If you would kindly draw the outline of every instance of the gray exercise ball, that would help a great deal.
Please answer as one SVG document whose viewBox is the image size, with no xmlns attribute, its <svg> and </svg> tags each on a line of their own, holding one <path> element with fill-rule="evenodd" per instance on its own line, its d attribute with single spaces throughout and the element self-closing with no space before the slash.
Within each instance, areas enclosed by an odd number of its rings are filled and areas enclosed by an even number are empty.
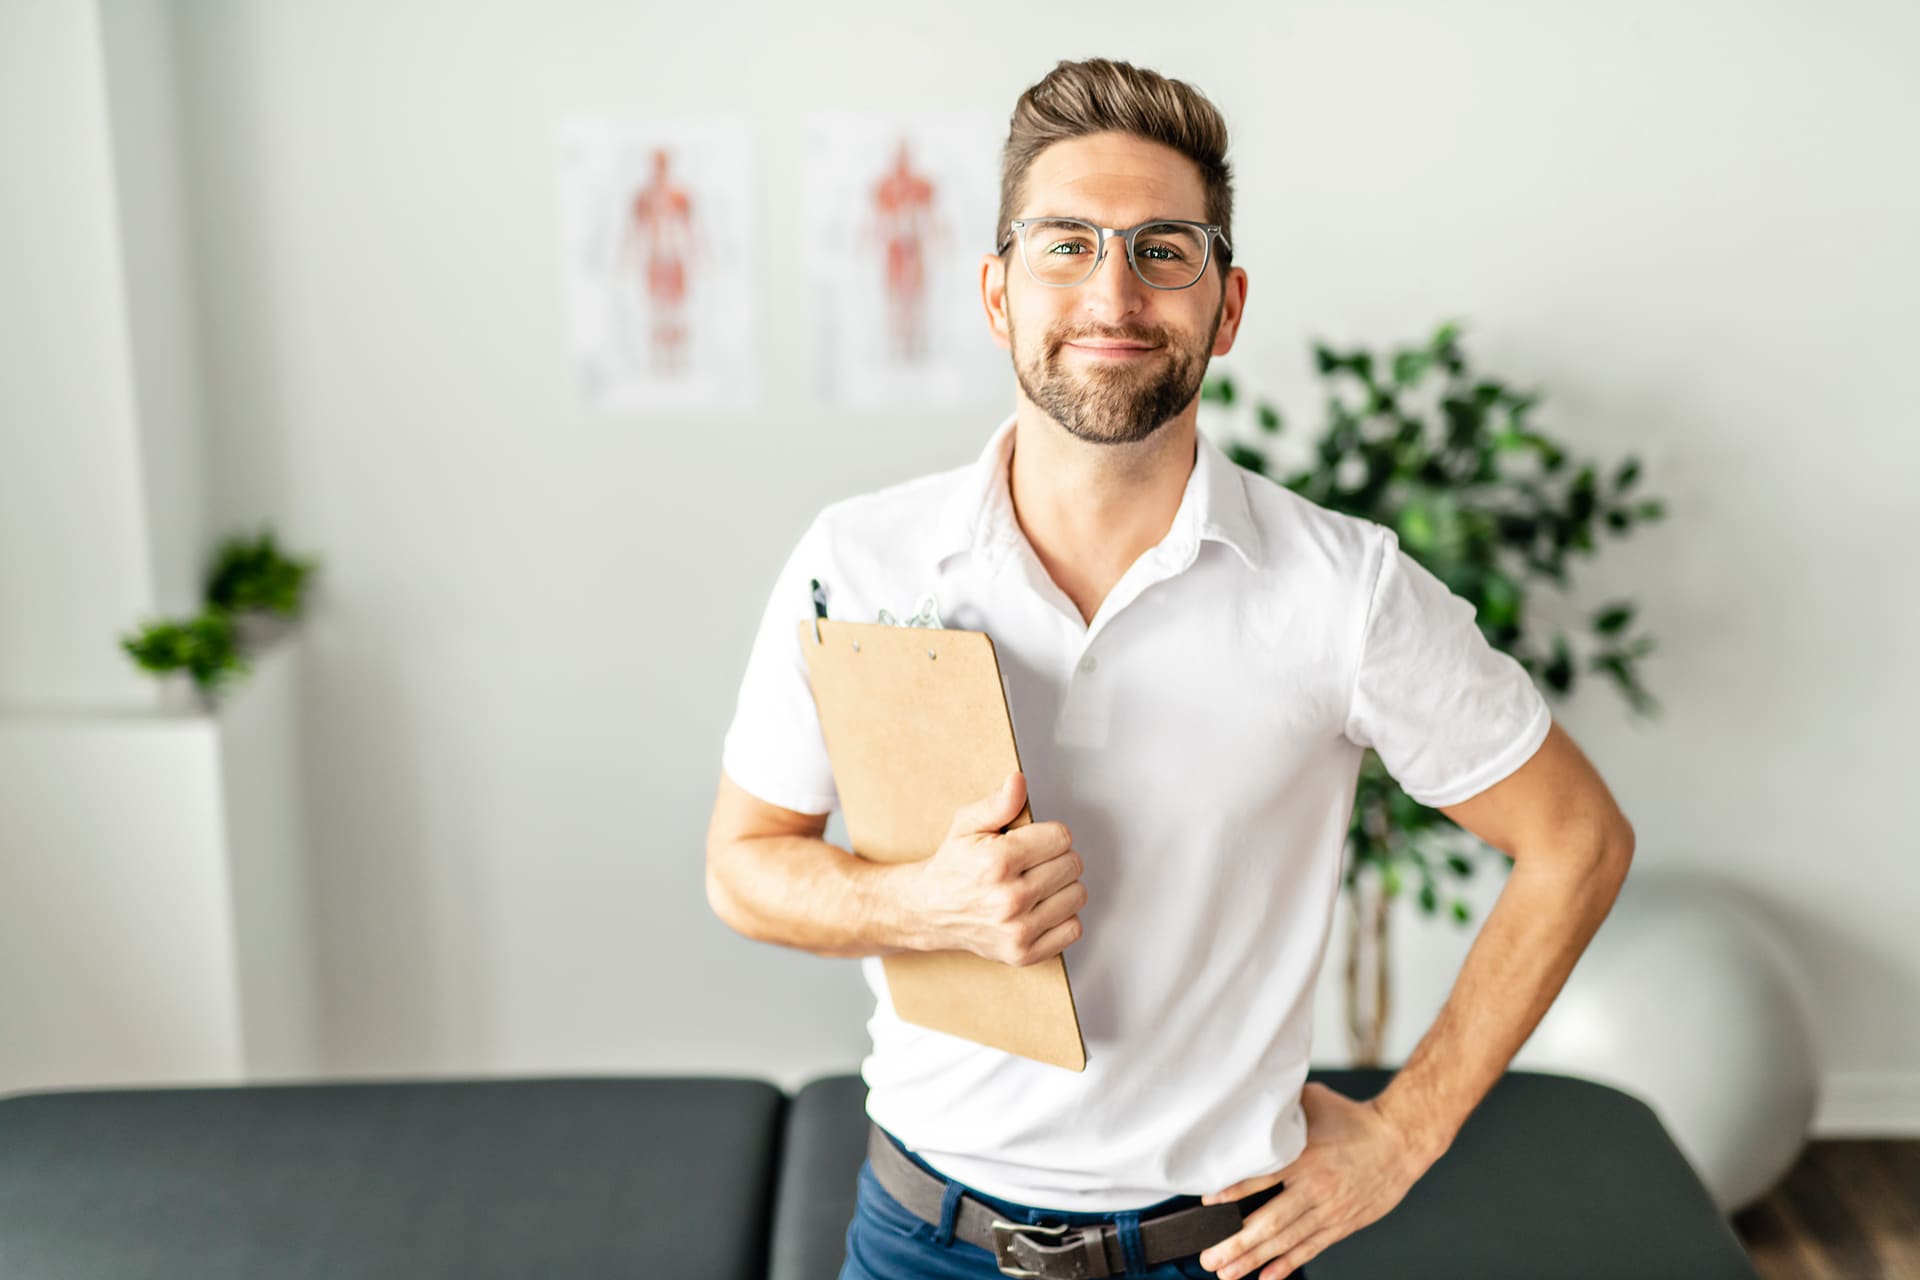
<svg viewBox="0 0 1920 1280">
<path fill-rule="evenodd" d="M 1652 1107 L 1725 1213 L 1743 1209 L 1771 1190 L 1803 1151 L 1817 1102 L 1818 1074 L 1805 982 L 1793 952 L 1731 885 L 1634 869 L 1609 914 L 1513 1066 L 1597 1080 L 1636 1095 Z"/>
</svg>

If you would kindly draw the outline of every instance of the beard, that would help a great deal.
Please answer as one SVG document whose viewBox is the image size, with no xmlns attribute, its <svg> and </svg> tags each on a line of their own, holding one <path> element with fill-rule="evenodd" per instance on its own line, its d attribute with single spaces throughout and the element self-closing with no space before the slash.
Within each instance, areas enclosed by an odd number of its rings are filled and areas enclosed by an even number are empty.
<svg viewBox="0 0 1920 1280">
<path fill-rule="evenodd" d="M 1008 328 L 1016 380 L 1027 397 L 1073 436 L 1092 443 L 1121 444 L 1142 442 L 1192 403 L 1200 389 L 1223 309 L 1224 296 L 1207 334 L 1185 341 L 1181 331 L 1162 328 L 1132 328 L 1110 331 L 1065 327 L 1048 332 L 1036 351 L 1022 352 L 1010 310 Z M 1066 345 L 1071 341 L 1101 339 L 1153 344 L 1158 350 L 1123 361 L 1065 356 Z"/>
</svg>

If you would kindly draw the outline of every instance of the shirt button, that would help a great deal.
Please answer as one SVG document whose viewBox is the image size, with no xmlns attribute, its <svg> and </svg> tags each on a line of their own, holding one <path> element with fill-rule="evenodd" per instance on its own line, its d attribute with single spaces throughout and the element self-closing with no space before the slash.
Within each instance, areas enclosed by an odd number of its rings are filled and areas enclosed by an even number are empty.
<svg viewBox="0 0 1920 1280">
<path fill-rule="evenodd" d="M 1093 672 L 1097 666 L 1097 660 L 1094 656 L 1089 654 L 1083 658 L 1079 664 L 1079 669 L 1083 672 Z"/>
</svg>

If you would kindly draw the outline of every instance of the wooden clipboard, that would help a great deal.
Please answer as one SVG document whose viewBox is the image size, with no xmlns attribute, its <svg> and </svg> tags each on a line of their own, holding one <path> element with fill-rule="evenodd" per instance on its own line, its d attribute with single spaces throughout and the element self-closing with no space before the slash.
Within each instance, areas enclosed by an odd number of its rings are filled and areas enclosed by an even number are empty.
<svg viewBox="0 0 1920 1280">
<path fill-rule="evenodd" d="M 993 791 L 1020 764 L 1000 669 L 990 637 L 982 631 L 810 618 L 797 624 L 850 844 L 857 855 L 876 861 L 905 862 L 932 856 L 944 839 L 957 809 Z M 1025 967 L 1001 963 L 964 951 L 904 951 L 880 956 L 894 1008 L 902 1020 L 1053 1065 L 1084 1072 L 1086 1053 L 1062 953 Z M 1031 796 L 1006 829 L 1032 823 Z"/>
</svg>

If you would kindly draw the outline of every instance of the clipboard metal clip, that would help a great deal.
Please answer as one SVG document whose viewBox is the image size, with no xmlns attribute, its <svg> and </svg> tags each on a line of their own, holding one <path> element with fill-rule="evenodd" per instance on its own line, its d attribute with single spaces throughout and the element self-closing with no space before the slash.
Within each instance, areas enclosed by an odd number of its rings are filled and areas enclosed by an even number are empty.
<svg viewBox="0 0 1920 1280">
<path fill-rule="evenodd" d="M 889 611 L 883 608 L 879 610 L 877 621 L 884 625 L 913 627 L 944 628 L 938 613 L 935 597 L 932 593 L 924 593 L 916 604 L 916 611 L 914 615 L 904 620 L 899 620 Z"/>
</svg>

